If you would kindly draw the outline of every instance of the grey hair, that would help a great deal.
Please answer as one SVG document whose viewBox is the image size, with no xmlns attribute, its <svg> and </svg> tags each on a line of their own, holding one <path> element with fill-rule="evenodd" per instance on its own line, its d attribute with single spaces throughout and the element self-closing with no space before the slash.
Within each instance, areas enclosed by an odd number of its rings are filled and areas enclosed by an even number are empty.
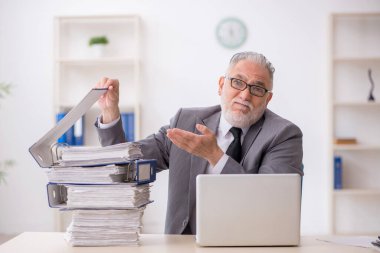
<svg viewBox="0 0 380 253">
<path fill-rule="evenodd" d="M 273 84 L 273 76 L 275 69 L 270 61 L 263 55 L 259 53 L 246 51 L 248 52 L 240 52 L 233 55 L 230 61 L 227 71 L 228 73 L 239 61 L 244 60 L 248 60 L 258 64 L 267 69 L 269 73 L 271 84 L 272 86 Z"/>
</svg>

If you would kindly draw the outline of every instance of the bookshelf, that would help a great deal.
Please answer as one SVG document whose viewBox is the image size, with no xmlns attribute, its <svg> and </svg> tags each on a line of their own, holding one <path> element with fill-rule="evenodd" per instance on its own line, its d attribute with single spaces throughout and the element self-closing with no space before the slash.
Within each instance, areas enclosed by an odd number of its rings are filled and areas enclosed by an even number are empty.
<svg viewBox="0 0 380 253">
<path fill-rule="evenodd" d="M 140 18 L 135 15 L 107 15 L 97 16 L 59 16 L 54 19 L 54 106 L 55 117 L 58 113 L 67 111 L 80 102 L 90 89 L 103 77 L 119 79 L 120 83 L 120 96 L 119 105 L 122 115 L 133 115 L 132 125 L 128 126 L 134 130 L 128 134 L 136 140 L 140 135 L 140 87 L 139 83 L 140 77 Z M 84 115 L 83 128 L 83 144 L 89 146 L 98 146 L 99 142 L 94 124 L 97 117 L 100 113 L 99 107 L 95 105 Z M 60 212 L 55 210 L 56 215 L 55 226 L 57 231 L 65 231 L 71 220 L 71 212 Z M 105 47 L 102 55 L 94 51 L 89 45 L 90 38 L 95 36 L 106 36 L 109 42 Z"/>
<path fill-rule="evenodd" d="M 332 99 L 331 106 L 332 126 L 331 173 L 333 180 L 331 184 L 331 229 L 333 234 L 380 234 L 380 182 L 380 79 L 380 13 L 345 13 L 343 14 L 332 14 L 331 21 L 331 94 Z M 370 85 L 369 68 L 375 84 L 374 95 L 376 101 L 369 101 Z M 335 157 L 341 157 L 341 179 L 336 172 Z M 336 144 L 336 139 L 355 139 L 352 144 Z M 337 189 L 335 184 L 341 180 L 342 187 Z"/>
<path fill-rule="evenodd" d="M 119 102 L 121 113 L 125 113 L 133 117 L 133 128 L 129 135 L 135 139 L 139 137 L 140 114 L 139 105 L 140 89 L 139 85 L 140 69 L 140 36 L 139 17 L 134 15 L 121 15 L 119 16 L 61 16 L 55 18 L 55 35 L 54 55 L 55 69 L 54 110 L 56 114 L 67 111 L 78 103 L 97 82 L 103 77 L 119 79 L 120 83 L 120 98 Z M 100 111 L 96 104 L 84 117 L 83 132 L 84 145 L 99 145 L 97 135 L 93 125 Z M 105 47 L 101 56 L 89 45 L 90 38 L 95 36 L 106 36 L 109 42 Z"/>
</svg>

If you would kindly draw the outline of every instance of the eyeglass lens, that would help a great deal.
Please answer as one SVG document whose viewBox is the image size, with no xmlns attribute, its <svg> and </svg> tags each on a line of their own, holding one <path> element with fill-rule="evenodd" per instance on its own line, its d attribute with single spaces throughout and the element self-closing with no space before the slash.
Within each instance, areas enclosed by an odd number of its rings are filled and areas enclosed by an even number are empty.
<svg viewBox="0 0 380 253">
<path fill-rule="evenodd" d="M 259 86 L 251 85 L 250 85 L 243 81 L 235 78 L 230 78 L 231 84 L 232 87 L 239 90 L 243 91 L 244 90 L 248 87 L 250 92 L 252 95 L 261 97 L 265 95 L 266 91 L 265 89 Z"/>
</svg>

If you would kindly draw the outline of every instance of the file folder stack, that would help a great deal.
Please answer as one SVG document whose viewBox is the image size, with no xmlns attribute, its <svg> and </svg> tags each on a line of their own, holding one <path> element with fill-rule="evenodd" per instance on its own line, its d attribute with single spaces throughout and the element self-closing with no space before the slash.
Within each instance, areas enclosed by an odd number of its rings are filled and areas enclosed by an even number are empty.
<svg viewBox="0 0 380 253">
<path fill-rule="evenodd" d="M 139 146 L 134 143 L 123 143 L 104 147 L 69 147 L 65 146 L 57 148 L 57 165 L 53 167 L 47 172 L 49 183 L 47 187 L 48 193 L 48 199 L 50 207 L 57 207 L 61 210 L 73 210 L 73 217 L 70 225 L 66 230 L 65 238 L 71 246 L 102 246 L 125 245 L 139 245 L 139 233 L 142 226 L 141 220 L 145 206 L 151 202 L 149 198 L 150 188 L 149 182 L 155 181 L 156 160 L 142 160 L 142 154 Z M 124 157 L 120 156 L 120 152 L 124 153 Z M 131 153 L 135 160 L 131 160 Z M 64 167 L 67 163 L 71 167 Z"/>
<path fill-rule="evenodd" d="M 49 207 L 58 208 L 62 211 L 71 210 L 73 214 L 72 221 L 66 232 L 65 237 L 69 244 L 75 246 L 101 246 L 124 245 L 139 245 L 139 232 L 142 225 L 141 220 L 145 206 L 152 202 L 149 198 L 149 183 L 155 181 L 156 175 L 156 161 L 143 159 L 140 147 L 137 143 L 124 143 L 103 147 L 74 147 L 56 143 L 57 139 L 69 129 L 108 89 L 92 89 L 79 104 L 75 107 L 48 132 L 39 140 L 28 149 L 41 168 L 48 168 L 47 173 L 49 181 L 47 188 Z"/>
</svg>

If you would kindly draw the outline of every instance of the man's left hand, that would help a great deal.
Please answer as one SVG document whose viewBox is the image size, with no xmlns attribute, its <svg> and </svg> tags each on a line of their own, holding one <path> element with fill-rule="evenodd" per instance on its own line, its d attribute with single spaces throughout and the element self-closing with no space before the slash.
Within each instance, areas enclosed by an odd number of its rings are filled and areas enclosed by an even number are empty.
<svg viewBox="0 0 380 253">
<path fill-rule="evenodd" d="M 207 160 L 214 167 L 224 153 L 221 149 L 217 144 L 216 137 L 212 131 L 205 126 L 198 123 L 195 128 L 203 134 L 200 135 L 187 131 L 178 128 L 168 129 L 167 132 L 167 136 L 175 145 L 184 150 L 192 154 L 203 158 Z"/>
</svg>

